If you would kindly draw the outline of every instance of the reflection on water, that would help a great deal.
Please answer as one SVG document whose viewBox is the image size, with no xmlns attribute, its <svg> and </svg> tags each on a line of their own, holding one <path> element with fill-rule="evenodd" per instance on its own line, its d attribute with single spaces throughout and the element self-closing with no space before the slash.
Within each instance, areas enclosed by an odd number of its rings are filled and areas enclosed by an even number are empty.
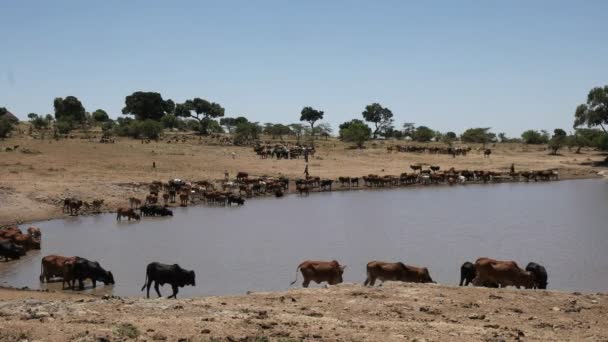
<svg viewBox="0 0 608 342">
<path fill-rule="evenodd" d="M 307 197 L 289 196 L 282 199 L 267 198 L 249 201 L 242 207 L 225 208 L 193 207 L 176 209 L 174 218 L 143 219 L 140 223 L 116 222 L 114 214 L 58 220 L 38 223 L 43 233 L 42 250 L 30 253 L 20 261 L 0 264 L 0 284 L 20 287 L 61 289 L 61 283 L 39 284 L 40 259 L 47 254 L 76 255 L 99 261 L 103 267 L 112 271 L 117 283 L 113 288 L 98 284 L 96 292 L 135 296 L 144 295 L 140 290 L 145 280 L 145 269 L 148 262 L 178 263 L 184 268 L 196 270 L 197 286 L 180 290 L 180 296 L 244 293 L 249 290 L 285 290 L 295 275 L 296 266 L 304 259 L 336 259 L 348 266 L 344 276 L 346 282 L 362 282 L 365 278 L 365 264 L 371 260 L 400 260 L 404 263 L 429 267 L 433 279 L 441 283 L 458 284 L 460 263 L 483 256 L 515 260 L 522 266 L 533 260 L 546 266 L 549 273 L 549 288 L 585 291 L 607 291 L 608 281 L 608 209 L 608 183 L 604 180 L 578 180 L 532 184 L 505 184 L 322 193 Z M 167 285 L 160 290 L 165 296 L 171 293 Z"/>
</svg>

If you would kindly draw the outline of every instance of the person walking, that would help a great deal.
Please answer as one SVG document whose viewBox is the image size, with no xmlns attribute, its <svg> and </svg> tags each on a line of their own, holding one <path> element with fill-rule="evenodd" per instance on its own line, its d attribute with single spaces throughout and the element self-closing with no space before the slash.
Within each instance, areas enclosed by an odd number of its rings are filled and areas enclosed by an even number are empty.
<svg viewBox="0 0 608 342">
<path fill-rule="evenodd" d="M 306 179 L 310 178 L 309 177 L 308 164 L 306 164 L 304 172 Z"/>
</svg>

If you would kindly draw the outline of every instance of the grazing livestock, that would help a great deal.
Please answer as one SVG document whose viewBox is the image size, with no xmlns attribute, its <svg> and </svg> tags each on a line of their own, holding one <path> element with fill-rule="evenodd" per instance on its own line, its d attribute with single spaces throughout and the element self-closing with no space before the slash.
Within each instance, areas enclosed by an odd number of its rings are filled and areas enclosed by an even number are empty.
<svg viewBox="0 0 608 342">
<path fill-rule="evenodd" d="M 533 288 L 535 283 L 535 277 L 531 272 L 523 270 L 513 261 L 502 261 L 486 258 L 481 258 L 476 261 L 475 266 L 476 276 L 473 280 L 473 284 L 476 286 L 485 286 L 485 284 L 496 284 L 501 287 L 510 286 L 515 286 L 520 289 L 521 285 L 527 289 Z"/>
<path fill-rule="evenodd" d="M 7 227 L 0 229 L 0 238 L 8 240 L 16 245 L 20 246 L 26 250 L 39 249 L 41 244 L 40 239 L 40 233 L 39 229 L 34 227 L 29 227 L 32 229 L 28 229 L 27 234 L 23 234 L 19 228 L 15 227 Z"/>
<path fill-rule="evenodd" d="M 304 280 L 302 284 L 304 288 L 308 287 L 310 282 L 313 281 L 318 284 L 325 281 L 330 285 L 338 284 L 343 282 L 342 276 L 346 266 L 341 266 L 336 260 L 330 261 L 312 261 L 308 260 L 301 263 L 296 270 L 296 279 L 290 284 L 292 285 L 297 282 L 298 274 L 298 270 L 302 273 Z"/>
<path fill-rule="evenodd" d="M 134 209 L 131 208 L 127 209 L 123 208 L 119 208 L 117 211 L 117 216 L 115 220 L 120 221 L 122 217 L 127 217 L 129 221 L 132 219 L 139 221 L 140 219 L 140 215 L 136 213 Z"/>
<path fill-rule="evenodd" d="M 148 205 L 140 207 L 140 210 L 143 216 L 173 216 L 173 212 L 169 209 L 161 206 L 155 205 Z"/>
<path fill-rule="evenodd" d="M 146 279 L 141 291 L 147 288 L 146 298 L 149 298 L 150 288 L 154 281 L 154 289 L 160 298 L 161 294 L 159 290 L 159 285 L 169 284 L 172 286 L 173 294 L 167 298 L 175 298 L 178 293 L 178 288 L 188 285 L 195 286 L 195 272 L 191 270 L 187 270 L 182 268 L 177 264 L 172 265 L 162 264 L 158 262 L 153 262 L 148 264 L 146 270 Z"/>
<path fill-rule="evenodd" d="M 182 207 L 186 207 L 188 206 L 189 196 L 188 194 L 183 193 L 179 195 L 180 200 L 180 204 Z"/>
<path fill-rule="evenodd" d="M 0 240 L 0 257 L 4 258 L 5 261 L 16 260 L 25 255 L 25 250 L 23 247 L 16 245 L 10 241 L 6 240 Z"/>
<path fill-rule="evenodd" d="M 142 201 L 139 199 L 134 197 L 130 197 L 129 199 L 130 207 L 133 208 L 139 208 L 137 207 L 141 206 Z"/>
<path fill-rule="evenodd" d="M 248 177 L 248 173 L 244 172 L 238 172 L 236 176 L 236 180 L 241 182 L 245 181 Z"/>
<path fill-rule="evenodd" d="M 84 258 L 76 257 L 72 270 L 73 274 L 73 279 L 78 280 L 80 290 L 84 289 L 84 279 L 91 279 L 93 288 L 97 287 L 95 282 L 100 281 L 106 285 L 115 284 L 114 278 L 112 273 L 103 269 L 97 261 L 90 261 Z M 72 285 L 72 289 L 74 289 L 75 281 Z"/>
<path fill-rule="evenodd" d="M 168 193 L 163 193 L 163 195 L 162 196 L 164 205 L 167 206 L 170 198 L 170 194 Z"/>
<path fill-rule="evenodd" d="M 321 180 L 320 184 L 321 190 L 331 191 L 332 189 L 333 180 Z"/>
<path fill-rule="evenodd" d="M 49 282 L 53 278 L 61 278 L 65 284 L 67 270 L 65 266 L 67 262 L 75 262 L 77 257 L 68 257 L 57 255 L 49 255 L 42 258 L 41 263 L 41 272 L 39 278 L 40 282 Z"/>
<path fill-rule="evenodd" d="M 84 202 L 82 200 L 78 200 L 74 198 L 65 198 L 64 201 L 63 211 L 65 212 L 69 212 L 69 214 L 73 216 L 78 215 L 79 209 L 83 206 Z"/>
<path fill-rule="evenodd" d="M 475 269 L 475 265 L 473 263 L 466 261 L 461 267 L 460 273 L 461 275 L 459 286 L 468 286 L 468 284 L 472 282 L 476 275 Z"/>
<path fill-rule="evenodd" d="M 149 194 L 151 195 L 146 196 L 146 204 L 150 205 L 151 204 L 156 204 L 158 201 L 158 197 L 155 195 Z"/>
<path fill-rule="evenodd" d="M 296 188 L 300 196 L 301 195 L 306 194 L 306 196 L 308 196 L 310 192 L 309 186 L 304 184 L 298 184 Z"/>
<path fill-rule="evenodd" d="M 397 281 L 421 283 L 434 283 L 426 267 L 420 268 L 412 266 L 406 265 L 401 262 L 392 263 L 379 261 L 372 261 L 367 264 L 367 277 L 364 283 L 365 286 L 374 286 L 376 279 L 380 279 L 382 282 L 387 281 Z"/>
<path fill-rule="evenodd" d="M 33 226 L 32 226 L 27 229 L 28 234 L 37 239 L 40 239 L 41 237 L 41 233 L 40 228 Z"/>
<path fill-rule="evenodd" d="M 414 172 L 418 171 L 422 171 L 422 166 L 418 165 L 410 165 L 410 167 Z"/>
<path fill-rule="evenodd" d="M 534 276 L 535 280 L 535 283 L 534 288 L 542 289 L 546 289 L 548 284 L 548 280 L 547 282 L 548 276 L 545 267 L 534 262 L 530 262 L 526 267 L 526 271 L 527 271 L 531 272 Z"/>
<path fill-rule="evenodd" d="M 244 205 L 245 201 L 241 196 L 239 196 L 231 194 L 232 195 L 229 195 L 227 199 L 227 203 L 228 205 L 235 204 L 239 205 Z"/>
<path fill-rule="evenodd" d="M 484 152 L 484 158 L 490 158 L 491 153 L 492 153 L 491 149 L 485 149 Z"/>
</svg>

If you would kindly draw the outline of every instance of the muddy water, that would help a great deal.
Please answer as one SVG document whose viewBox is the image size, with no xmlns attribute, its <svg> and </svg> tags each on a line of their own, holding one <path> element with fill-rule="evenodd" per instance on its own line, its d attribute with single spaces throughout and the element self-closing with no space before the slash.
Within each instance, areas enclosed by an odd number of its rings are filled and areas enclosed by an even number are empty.
<svg viewBox="0 0 608 342">
<path fill-rule="evenodd" d="M 282 199 L 269 198 L 248 201 L 244 207 L 224 208 L 194 207 L 176 209 L 173 219 L 145 219 L 138 223 L 116 222 L 114 214 L 38 223 L 43 233 L 43 249 L 18 261 L 0 264 L 0 285 L 58 288 L 57 284 L 39 284 L 40 258 L 47 254 L 77 255 L 98 261 L 113 272 L 117 282 L 114 287 L 98 287 L 97 292 L 138 297 L 145 275 L 145 266 L 150 262 L 179 263 L 182 267 L 196 270 L 197 286 L 183 289 L 180 296 L 240 294 L 250 291 L 285 290 L 294 278 L 296 266 L 304 259 L 336 259 L 347 265 L 345 282 L 362 282 L 365 277 L 365 264 L 371 260 L 400 260 L 411 265 L 424 265 L 430 268 L 431 276 L 440 283 L 457 284 L 461 262 L 483 256 L 514 260 L 523 265 L 532 260 L 545 265 L 549 273 L 549 287 L 553 289 L 608 292 L 608 182 L 604 180 L 580 180 L 532 184 L 471 185 L 465 186 L 312 194 L 308 197 L 288 196 Z M 160 291 L 168 295 L 171 289 L 167 286 Z"/>
</svg>

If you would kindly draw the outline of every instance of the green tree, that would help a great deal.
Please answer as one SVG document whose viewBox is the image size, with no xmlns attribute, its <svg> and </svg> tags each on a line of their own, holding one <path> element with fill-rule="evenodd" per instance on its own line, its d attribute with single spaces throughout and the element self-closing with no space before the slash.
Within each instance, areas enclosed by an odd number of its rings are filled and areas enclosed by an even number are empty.
<svg viewBox="0 0 608 342">
<path fill-rule="evenodd" d="M 80 124 L 84 122 L 86 118 L 85 113 L 85 109 L 81 102 L 76 97 L 72 96 L 68 96 L 65 98 L 61 98 L 59 97 L 54 99 L 54 103 L 55 117 L 57 121 L 68 121 Z"/>
<path fill-rule="evenodd" d="M 164 128 L 171 129 L 180 127 L 179 126 L 180 122 L 179 118 L 172 114 L 168 114 L 164 116 L 163 116 L 160 121 Z"/>
<path fill-rule="evenodd" d="M 96 109 L 98 110 L 94 111 L 91 115 L 94 122 L 98 123 L 102 123 L 110 120 L 109 115 L 102 109 Z"/>
<path fill-rule="evenodd" d="M 545 131 L 528 130 L 524 132 L 523 132 L 521 136 L 522 139 L 524 143 L 529 144 L 544 144 L 548 143 L 549 139 L 549 134 Z"/>
<path fill-rule="evenodd" d="M 548 143 L 549 148 L 552 150 L 551 154 L 553 155 L 557 155 L 559 150 L 566 143 L 567 137 L 567 133 L 562 129 L 558 128 L 554 130 L 554 133 L 552 137 Z"/>
<path fill-rule="evenodd" d="M 74 122 L 68 119 L 60 119 L 62 120 L 57 120 L 55 126 L 56 131 L 60 133 L 61 134 L 67 134 L 72 130 L 74 129 Z"/>
<path fill-rule="evenodd" d="M 235 143 L 239 144 L 243 144 L 249 142 L 257 140 L 259 136 L 262 132 L 262 128 L 259 124 L 250 122 L 241 122 L 236 126 L 234 135 L 234 139 Z"/>
<path fill-rule="evenodd" d="M 409 137 L 412 138 L 416 128 L 414 123 L 404 123 L 403 126 L 403 133 L 405 137 Z"/>
<path fill-rule="evenodd" d="M 372 133 L 371 129 L 365 123 L 360 120 L 355 119 L 351 121 L 341 124 L 339 134 L 342 140 L 347 142 L 351 142 L 355 143 L 358 148 L 363 148 L 365 141 L 369 140 Z"/>
<path fill-rule="evenodd" d="M 209 126 L 214 124 L 210 122 L 215 118 L 223 117 L 225 111 L 223 107 L 216 103 L 207 101 L 207 100 L 199 98 L 195 98 L 187 101 L 181 106 L 177 104 L 176 109 L 176 115 L 179 116 L 193 119 L 199 122 L 199 133 L 206 136 L 209 132 Z"/>
<path fill-rule="evenodd" d="M 467 143 L 480 143 L 484 145 L 484 149 L 486 144 L 492 142 L 496 140 L 496 134 L 489 131 L 491 129 L 488 127 L 486 128 L 471 128 L 464 131 L 461 135 L 461 141 Z"/>
<path fill-rule="evenodd" d="M 373 139 L 376 139 L 378 134 L 382 132 L 392 125 L 393 121 L 393 115 L 392 111 L 388 108 L 384 108 L 378 103 L 373 103 L 366 106 L 364 111 L 362 113 L 363 118 L 368 122 L 372 122 L 374 124 L 375 128 L 373 132 Z"/>
<path fill-rule="evenodd" d="M 174 102 L 169 100 L 165 101 L 159 93 L 155 92 L 147 92 L 137 91 L 125 98 L 125 106 L 122 110 L 123 115 L 133 115 L 138 120 L 143 120 L 150 119 L 158 121 L 167 113 L 169 113 L 173 111 L 175 107 Z"/>
<path fill-rule="evenodd" d="M 139 125 L 139 134 L 144 137 L 150 139 L 156 139 L 162 134 L 163 128 L 162 124 L 156 120 L 147 119 L 142 122 L 137 122 Z"/>
<path fill-rule="evenodd" d="M 574 129 L 582 125 L 586 125 L 589 127 L 594 127 L 599 126 L 606 133 L 608 133 L 604 125 L 608 124 L 608 85 L 602 87 L 596 87 L 590 90 L 588 95 L 586 104 L 581 104 L 576 109 L 575 114 Z"/>
<path fill-rule="evenodd" d="M 29 113 L 27 117 L 31 119 L 30 120 L 32 127 L 38 130 L 47 129 L 50 123 L 45 117 L 42 117 L 35 113 Z"/>
<path fill-rule="evenodd" d="M 311 134 L 314 141 L 314 125 L 316 121 L 323 119 L 324 113 L 323 111 L 317 110 L 311 107 L 304 107 L 301 112 L 300 122 L 301 121 L 307 121 L 310 125 Z"/>
<path fill-rule="evenodd" d="M 435 131 L 425 126 L 420 126 L 415 129 L 415 130 L 413 134 L 412 139 L 419 142 L 427 142 L 434 138 L 435 136 Z"/>
<path fill-rule="evenodd" d="M 4 139 L 8 137 L 13 129 L 15 127 L 14 126 L 13 122 L 9 119 L 0 114 L 0 139 Z"/>
</svg>

